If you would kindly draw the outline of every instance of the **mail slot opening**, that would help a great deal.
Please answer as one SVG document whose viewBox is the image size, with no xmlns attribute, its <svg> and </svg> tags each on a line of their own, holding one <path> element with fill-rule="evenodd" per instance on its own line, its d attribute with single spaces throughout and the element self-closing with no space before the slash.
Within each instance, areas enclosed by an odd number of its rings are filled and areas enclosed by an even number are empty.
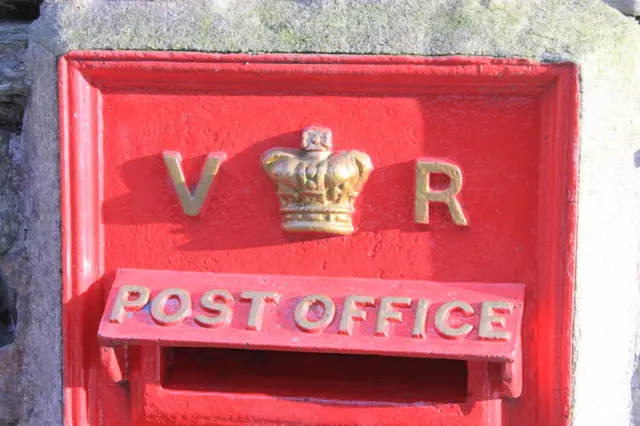
<svg viewBox="0 0 640 426">
<path fill-rule="evenodd" d="M 467 395 L 467 362 L 458 360 L 414 358 L 368 355 L 357 355 L 209 348 L 172 347 L 163 349 L 163 387 L 173 389 L 265 395 L 277 397 L 335 403 L 380 403 L 399 404 L 432 403 L 463 403 Z"/>
</svg>

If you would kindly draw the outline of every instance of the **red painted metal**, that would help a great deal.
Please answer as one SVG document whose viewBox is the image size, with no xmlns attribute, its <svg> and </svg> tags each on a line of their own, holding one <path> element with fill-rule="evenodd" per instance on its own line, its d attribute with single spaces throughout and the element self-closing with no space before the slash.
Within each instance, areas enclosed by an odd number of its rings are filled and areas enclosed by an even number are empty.
<svg viewBox="0 0 640 426">
<path fill-rule="evenodd" d="M 388 355 L 513 362 L 519 342 L 524 286 L 520 284 L 444 283 L 371 279 L 273 276 L 238 274 L 221 274 L 123 269 L 118 271 L 101 322 L 98 334 L 104 344 L 158 344 L 166 346 L 202 346 L 364 354 L 384 354 Z M 152 318 L 148 309 L 132 310 L 121 323 L 109 321 L 119 289 L 126 285 L 136 285 L 151 289 L 151 300 L 162 290 L 173 288 L 186 289 L 189 294 L 192 308 L 186 319 L 171 325 L 159 325 Z M 327 295 L 337 308 L 329 327 L 317 333 L 306 333 L 295 325 L 293 312 L 304 297 L 316 294 Z M 513 312 L 505 316 L 505 326 L 499 329 L 512 334 L 509 340 L 482 340 L 478 334 L 482 301 L 505 301 L 513 304 Z M 201 326 L 193 319 L 201 314 L 211 318 L 217 316 L 203 309 L 199 301 L 206 292 L 214 289 L 223 289 L 231 293 L 233 300 L 229 304 L 232 313 L 230 325 L 213 329 Z M 455 313 L 450 320 L 457 328 L 462 324 L 472 324 L 473 330 L 464 338 L 446 338 L 438 334 L 434 321 L 437 308 L 449 301 L 462 301 L 473 306 L 474 314 L 466 319 Z M 375 305 L 360 308 L 367 316 L 347 335 L 337 331 L 344 311 L 345 298 L 350 295 L 371 296 L 375 298 Z M 389 336 L 376 336 L 377 322 L 382 297 L 409 297 L 413 300 L 408 308 L 393 308 L 404 315 L 399 323 L 389 322 Z M 265 303 L 262 325 L 258 332 L 247 327 L 251 303 L 243 303 L 241 294 L 246 291 L 275 292 L 278 296 L 277 303 Z M 416 316 L 416 308 L 419 299 L 426 299 L 429 303 L 425 337 L 411 338 Z M 172 304 L 174 312 L 179 304 L 176 299 Z M 173 309 L 168 302 L 167 310 Z"/>
<path fill-rule="evenodd" d="M 188 53 L 72 52 L 60 60 L 65 422 L 70 425 L 280 423 L 298 424 L 567 425 L 569 417 L 572 300 L 576 186 L 577 70 L 572 64 L 540 64 L 524 60 L 302 55 L 213 55 Z M 519 399 L 503 399 L 506 378 L 519 374 L 492 362 L 366 356 L 273 352 L 140 345 L 100 347 L 96 331 L 118 268 L 438 282 L 520 282 L 526 285 L 521 337 L 523 392 Z M 261 153 L 276 146 L 299 147 L 300 130 L 309 124 L 331 127 L 336 149 L 358 149 L 370 155 L 375 167 L 358 201 L 354 236 L 325 238 L 286 234 L 280 230 L 277 198 L 259 163 Z M 415 224 L 413 216 L 415 159 L 425 157 L 448 159 L 462 168 L 464 183 L 459 198 L 470 223 L 467 228 L 454 225 L 445 207 L 432 205 L 430 225 Z M 196 218 L 184 217 L 162 161 L 162 150 L 180 151 L 186 178 L 195 183 L 207 152 L 224 151 L 228 158 L 219 171 L 204 215 Z"/>
</svg>

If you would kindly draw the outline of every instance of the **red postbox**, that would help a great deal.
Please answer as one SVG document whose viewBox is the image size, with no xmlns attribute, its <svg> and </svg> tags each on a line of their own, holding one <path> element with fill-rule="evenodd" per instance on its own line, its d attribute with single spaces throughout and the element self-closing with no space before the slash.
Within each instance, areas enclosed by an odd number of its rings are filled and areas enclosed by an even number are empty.
<svg viewBox="0 0 640 426">
<path fill-rule="evenodd" d="M 64 278 L 65 419 L 68 424 L 116 425 L 303 424 L 566 425 L 569 414 L 577 95 L 577 74 L 574 65 L 496 59 L 286 55 L 225 55 L 178 53 L 72 52 L 61 59 L 62 187 Z"/>
</svg>

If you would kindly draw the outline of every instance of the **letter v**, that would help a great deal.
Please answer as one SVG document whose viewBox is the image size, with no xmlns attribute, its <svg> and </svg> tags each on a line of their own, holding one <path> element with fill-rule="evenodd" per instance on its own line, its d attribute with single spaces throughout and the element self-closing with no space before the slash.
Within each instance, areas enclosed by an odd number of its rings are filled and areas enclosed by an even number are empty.
<svg viewBox="0 0 640 426">
<path fill-rule="evenodd" d="M 208 197 L 210 188 L 219 169 L 220 165 L 226 158 L 226 154 L 222 152 L 214 152 L 207 155 L 201 174 L 200 179 L 193 195 L 187 186 L 182 167 L 182 161 L 180 152 L 170 151 L 163 151 L 163 158 L 185 214 L 188 216 L 198 216 L 203 208 L 205 202 Z"/>
</svg>

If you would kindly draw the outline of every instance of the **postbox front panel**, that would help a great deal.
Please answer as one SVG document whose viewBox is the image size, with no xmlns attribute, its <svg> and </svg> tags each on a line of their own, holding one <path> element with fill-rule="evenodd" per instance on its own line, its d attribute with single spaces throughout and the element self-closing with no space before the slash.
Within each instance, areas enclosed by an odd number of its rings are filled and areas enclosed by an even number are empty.
<svg viewBox="0 0 640 426">
<path fill-rule="evenodd" d="M 341 424 L 523 425 L 562 424 L 567 417 L 569 356 L 570 280 L 563 274 L 571 267 L 572 221 L 575 79 L 573 67 L 478 59 L 430 60 L 426 59 L 283 56 L 256 56 L 73 53 L 62 63 L 63 188 L 66 259 L 65 298 L 67 421 L 97 424 L 217 424 L 238 423 Z M 330 133 L 333 151 L 357 151 L 368 156 L 373 168 L 361 189 L 350 194 L 352 231 L 347 235 L 324 232 L 291 232 L 287 228 L 288 193 L 265 171 L 265 153 L 276 148 L 299 153 L 309 125 Z M 456 298 L 474 308 L 473 331 L 448 349 L 413 350 L 376 328 L 383 297 L 411 297 L 411 301 L 394 305 L 404 315 L 383 325 L 409 334 L 422 296 L 426 307 L 441 295 L 458 291 Z M 296 291 L 326 295 L 335 309 L 321 341 L 304 332 L 299 343 L 278 332 L 276 305 L 265 298 L 257 327 L 241 292 L 272 290 L 279 298 Z M 503 358 L 481 345 L 478 353 L 471 347 L 480 332 L 482 303 L 499 297 L 507 287 L 524 293 L 523 303 L 511 306 L 521 319 Z M 198 328 L 198 300 L 208 289 L 227 288 L 230 299 L 225 335 L 211 324 Z M 193 299 L 193 315 L 180 317 L 185 331 L 161 320 L 151 301 L 159 292 L 174 287 Z M 457 176 L 433 168 L 426 191 L 442 192 L 459 183 L 454 205 L 434 200 L 421 210 L 420 164 L 446 165 L 460 172 Z M 118 291 L 127 284 L 149 289 L 149 302 L 135 312 L 126 294 L 121 318 L 111 317 Z M 518 357 L 523 390 L 518 399 L 504 395 L 505 365 L 513 366 L 511 355 Z M 346 333 L 341 328 L 348 297 L 368 296 L 375 301 L 357 306 L 364 314 Z M 437 340 L 437 305 L 424 315 Z M 218 161 L 210 186 L 201 184 L 214 157 Z M 288 186 L 299 204 L 304 202 L 296 182 Z M 190 199 L 180 198 L 180 170 Z M 177 311 L 169 303 L 158 309 L 169 317 Z M 307 182 L 320 173 L 305 163 Z M 103 311 L 105 315 L 98 342 L 96 332 Z M 454 327 L 463 316 L 452 315 Z"/>
</svg>

